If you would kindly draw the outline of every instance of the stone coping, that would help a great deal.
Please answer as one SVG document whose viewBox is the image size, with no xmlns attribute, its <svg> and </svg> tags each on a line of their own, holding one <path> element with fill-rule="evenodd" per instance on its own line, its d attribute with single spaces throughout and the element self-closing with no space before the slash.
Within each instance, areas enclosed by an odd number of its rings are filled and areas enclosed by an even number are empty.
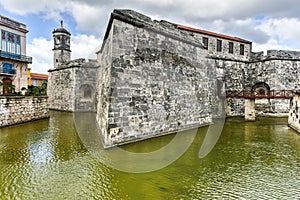
<svg viewBox="0 0 300 200">
<path fill-rule="evenodd" d="M 48 98 L 48 96 L 1 96 L 0 94 L 0 99 L 17 99 L 32 98 Z"/>
</svg>

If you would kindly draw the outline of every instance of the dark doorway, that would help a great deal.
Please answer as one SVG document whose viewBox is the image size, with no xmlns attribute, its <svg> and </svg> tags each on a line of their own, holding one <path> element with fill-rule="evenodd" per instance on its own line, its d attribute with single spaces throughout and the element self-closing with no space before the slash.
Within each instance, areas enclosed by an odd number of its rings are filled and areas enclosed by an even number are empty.
<svg viewBox="0 0 300 200">
<path fill-rule="evenodd" d="M 9 78 L 5 78 L 2 80 L 3 84 L 3 94 L 5 95 L 12 94 L 12 80 Z"/>
<path fill-rule="evenodd" d="M 260 82 L 256 83 L 254 86 L 253 85 L 251 89 L 257 94 L 255 95 L 263 96 L 268 95 L 270 91 L 270 87 L 267 83 L 263 82 Z"/>
</svg>

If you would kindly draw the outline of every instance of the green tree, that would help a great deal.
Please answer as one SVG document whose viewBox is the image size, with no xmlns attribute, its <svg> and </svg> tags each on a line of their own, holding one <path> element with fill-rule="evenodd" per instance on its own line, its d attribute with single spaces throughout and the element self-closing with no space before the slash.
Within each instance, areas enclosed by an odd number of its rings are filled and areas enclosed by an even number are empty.
<svg viewBox="0 0 300 200">
<path fill-rule="evenodd" d="M 43 81 L 42 85 L 40 86 L 32 86 L 34 85 L 28 86 L 27 92 L 26 90 L 26 95 L 33 96 L 40 96 L 47 95 L 47 81 Z"/>
</svg>

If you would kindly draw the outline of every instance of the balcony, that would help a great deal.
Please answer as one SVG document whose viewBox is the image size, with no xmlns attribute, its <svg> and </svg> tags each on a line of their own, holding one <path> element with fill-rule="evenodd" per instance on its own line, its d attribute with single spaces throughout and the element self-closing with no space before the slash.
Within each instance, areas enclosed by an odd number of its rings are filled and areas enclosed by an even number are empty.
<svg viewBox="0 0 300 200">
<path fill-rule="evenodd" d="M 2 75 L 15 76 L 16 74 L 16 69 L 14 68 L 5 68 L 1 66 L 0 67 L 0 75 Z"/>
<path fill-rule="evenodd" d="M 5 51 L 1 51 L 0 49 L 0 58 L 7 58 L 9 59 L 21 61 L 21 62 L 32 63 L 32 57 L 21 55 L 16 54 L 7 52 Z"/>
</svg>

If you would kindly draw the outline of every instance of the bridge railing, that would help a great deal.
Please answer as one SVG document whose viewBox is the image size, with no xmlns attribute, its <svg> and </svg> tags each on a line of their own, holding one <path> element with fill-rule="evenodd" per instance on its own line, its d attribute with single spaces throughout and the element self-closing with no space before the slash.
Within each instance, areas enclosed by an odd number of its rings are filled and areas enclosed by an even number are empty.
<svg viewBox="0 0 300 200">
<path fill-rule="evenodd" d="M 227 90 L 226 93 L 226 97 L 229 98 L 247 98 L 251 99 L 258 98 L 263 98 L 274 99 L 278 98 L 285 99 L 289 99 L 293 97 L 293 91 L 291 90 L 271 90 L 260 93 L 254 90 Z"/>
</svg>

